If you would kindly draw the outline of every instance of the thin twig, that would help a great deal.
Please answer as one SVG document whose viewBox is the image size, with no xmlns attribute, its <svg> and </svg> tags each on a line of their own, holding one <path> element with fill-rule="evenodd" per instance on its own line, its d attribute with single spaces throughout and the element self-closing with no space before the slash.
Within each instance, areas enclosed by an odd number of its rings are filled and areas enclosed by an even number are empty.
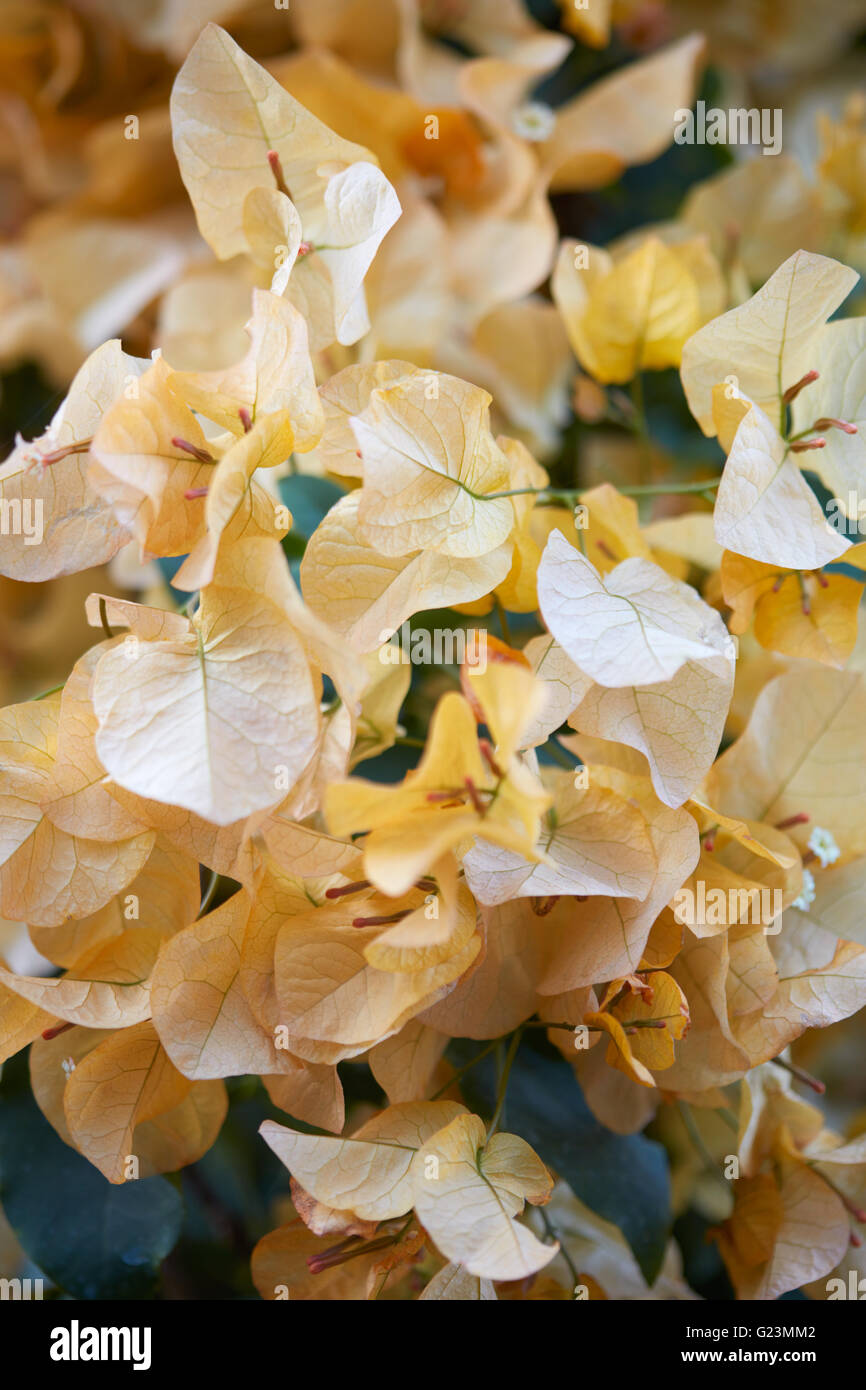
<svg viewBox="0 0 866 1390">
<path fill-rule="evenodd" d="M 505 1102 L 509 1077 L 520 1043 L 523 1031 L 523 1024 L 517 1028 L 513 1035 L 506 1055 L 499 1084 L 496 1106 L 493 1117 L 488 1128 L 487 1135 L 488 1142 L 496 1132 L 502 1113 Z"/>
</svg>

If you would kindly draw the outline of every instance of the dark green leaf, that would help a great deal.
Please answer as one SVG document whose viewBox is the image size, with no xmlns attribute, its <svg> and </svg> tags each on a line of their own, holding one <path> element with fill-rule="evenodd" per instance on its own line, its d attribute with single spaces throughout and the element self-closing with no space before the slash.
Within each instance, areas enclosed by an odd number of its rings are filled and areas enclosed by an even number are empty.
<svg viewBox="0 0 866 1390">
<path fill-rule="evenodd" d="M 329 479 L 309 475 L 295 474 L 280 479 L 278 484 L 281 500 L 292 512 L 293 524 L 291 535 L 308 539 L 330 509 L 344 495 L 344 490 Z"/>
<path fill-rule="evenodd" d="M 30 1091 L 25 1053 L 5 1065 L 0 1090 L 0 1203 L 25 1252 L 42 1271 L 64 1291 L 80 1299 L 130 1299 L 154 1296 L 159 1266 L 178 1238 L 182 1217 L 182 1199 L 169 1181 L 159 1177 L 112 1185 L 89 1162 L 61 1140 L 40 1111 Z"/>
</svg>

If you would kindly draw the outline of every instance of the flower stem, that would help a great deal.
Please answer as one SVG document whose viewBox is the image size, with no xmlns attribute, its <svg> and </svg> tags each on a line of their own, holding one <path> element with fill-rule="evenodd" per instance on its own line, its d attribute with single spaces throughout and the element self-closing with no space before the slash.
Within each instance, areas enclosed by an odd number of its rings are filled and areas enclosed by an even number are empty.
<svg viewBox="0 0 866 1390">
<path fill-rule="evenodd" d="M 702 495 L 710 492 L 719 486 L 720 478 L 678 483 L 677 482 L 641 485 L 625 485 L 617 487 L 619 494 L 627 496 L 653 496 L 693 494 Z M 571 500 L 588 490 L 584 487 L 567 489 L 555 489 L 527 487 L 493 493 L 485 494 L 482 500 L 491 500 L 518 495 L 536 495 L 541 505 L 555 505 L 561 502 L 570 504 Z"/>
<path fill-rule="evenodd" d="M 510 648 L 513 644 L 505 609 L 498 595 L 494 594 L 494 601 L 502 635 L 504 641 Z"/>
<path fill-rule="evenodd" d="M 696 1151 L 701 1158 L 707 1171 L 711 1172 L 725 1181 L 724 1176 L 715 1160 L 708 1150 L 696 1125 L 689 1106 L 685 1101 L 678 1100 L 677 1105 L 684 1127 Z"/>
<path fill-rule="evenodd" d="M 795 1064 L 778 1057 L 770 1058 L 772 1063 L 787 1071 L 793 1076 L 816 1093 L 820 1095 L 824 1094 L 826 1090 L 825 1084 Z"/>
<path fill-rule="evenodd" d="M 512 1036 L 506 1056 L 499 1083 L 496 1106 L 493 1117 L 487 1131 L 487 1142 L 491 1139 L 496 1132 L 502 1113 L 505 1102 L 509 1077 L 520 1043 L 523 1031 L 523 1025 L 520 1025 Z"/>
<path fill-rule="evenodd" d="M 429 1099 L 436 1100 L 452 1087 L 458 1080 L 498 1047 L 502 1040 L 501 1037 L 493 1040 L 468 1062 L 458 1069 L 454 1073 Z"/>
<path fill-rule="evenodd" d="M 651 472 L 651 461 L 650 440 L 645 407 L 643 377 L 641 372 L 637 371 L 631 385 L 631 398 L 634 410 L 635 430 L 638 438 L 639 448 L 639 474 L 642 486 L 646 484 Z"/>
</svg>

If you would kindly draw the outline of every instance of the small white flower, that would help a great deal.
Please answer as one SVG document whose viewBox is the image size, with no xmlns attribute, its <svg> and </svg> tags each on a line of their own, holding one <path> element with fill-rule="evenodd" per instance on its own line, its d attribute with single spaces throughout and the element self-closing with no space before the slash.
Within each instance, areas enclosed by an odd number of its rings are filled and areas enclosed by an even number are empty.
<svg viewBox="0 0 866 1390">
<path fill-rule="evenodd" d="M 71 1057 L 64 1058 L 61 1064 L 64 1072 L 68 1077 L 74 1070 L 76 1065 L 74 1059 Z"/>
<path fill-rule="evenodd" d="M 44 473 L 43 454 L 35 441 L 26 441 L 18 431 L 15 436 L 15 447 L 21 450 L 21 461 L 25 466 L 25 472 L 30 473 L 37 469 Z"/>
<path fill-rule="evenodd" d="M 823 868 L 833 863 L 839 858 L 841 852 L 831 832 L 815 825 L 808 842 L 808 848 L 817 856 Z"/>
<path fill-rule="evenodd" d="M 792 906 L 797 909 L 806 912 L 815 899 L 815 882 L 814 877 L 808 869 L 803 869 L 803 877 L 802 890 L 798 897 L 793 901 Z"/>
<path fill-rule="evenodd" d="M 527 101 L 515 110 L 512 116 L 512 128 L 516 134 L 529 141 L 540 142 L 546 140 L 552 133 L 556 124 L 556 114 L 550 106 L 536 101 Z"/>
</svg>

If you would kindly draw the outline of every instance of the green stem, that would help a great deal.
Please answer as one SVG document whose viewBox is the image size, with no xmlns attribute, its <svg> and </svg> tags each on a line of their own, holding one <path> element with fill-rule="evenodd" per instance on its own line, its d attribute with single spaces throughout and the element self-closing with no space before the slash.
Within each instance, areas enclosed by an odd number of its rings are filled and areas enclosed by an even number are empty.
<svg viewBox="0 0 866 1390">
<path fill-rule="evenodd" d="M 685 483 L 677 483 L 640 486 L 624 486 L 617 489 L 621 494 L 629 496 L 644 496 L 690 494 L 699 494 L 709 492 L 718 488 L 721 478 L 708 480 L 703 480 Z"/>
<path fill-rule="evenodd" d="M 690 1108 L 686 1102 L 678 1100 L 677 1105 L 683 1124 L 694 1147 L 703 1162 L 706 1169 L 725 1181 L 724 1176 L 715 1160 L 706 1147 L 693 1118 Z"/>
<path fill-rule="evenodd" d="M 655 496 L 706 493 L 718 488 L 721 478 L 688 482 L 639 485 L 624 485 L 616 488 L 619 493 L 626 496 Z M 566 489 L 550 489 L 529 487 L 486 494 L 483 500 L 491 500 L 518 495 L 535 495 L 542 505 L 570 504 L 571 500 L 587 491 L 585 487 Z"/>
<path fill-rule="evenodd" d="M 631 397 L 635 415 L 635 422 L 639 445 L 640 472 L 641 484 L 645 485 L 651 471 L 651 463 L 650 440 L 645 407 L 643 378 L 642 373 L 638 370 L 631 384 Z"/>
<path fill-rule="evenodd" d="M 574 1288 L 581 1282 L 578 1270 L 557 1231 L 546 1212 L 539 1207 L 539 1213 L 547 1234 L 550 1238 L 558 1243 L 560 1248 L 560 1253 L 568 1268 L 572 1278 Z"/>
<path fill-rule="evenodd" d="M 65 686 L 65 682 L 45 690 L 31 698 L 35 701 L 39 701 L 45 699 L 58 692 L 63 690 Z"/>
<path fill-rule="evenodd" d="M 494 602 L 504 642 L 510 647 L 513 646 L 511 635 L 505 610 L 503 605 L 498 595 L 494 594 Z"/>
<path fill-rule="evenodd" d="M 513 1035 L 506 1055 L 499 1084 L 495 1111 L 487 1131 L 487 1143 L 496 1132 L 505 1102 L 509 1077 L 520 1043 L 523 1031 L 523 1024 L 517 1028 Z"/>
<path fill-rule="evenodd" d="M 575 772 L 580 764 L 570 762 L 566 753 L 560 746 L 555 738 L 550 737 L 541 747 L 548 752 L 560 766 L 571 772 Z"/>
<path fill-rule="evenodd" d="M 491 1053 L 501 1042 L 502 1038 L 495 1038 L 470 1061 L 457 1070 L 429 1099 L 436 1100 L 447 1091 L 464 1075 L 476 1066 L 480 1061 Z"/>
<path fill-rule="evenodd" d="M 559 499 L 564 499 L 568 496 L 577 496 L 583 489 L 560 490 L 554 493 L 545 488 L 525 487 L 496 492 L 483 495 L 483 500 L 488 501 L 520 495 L 533 495 L 538 497 L 544 495 L 546 500 L 555 501 Z"/>
</svg>

